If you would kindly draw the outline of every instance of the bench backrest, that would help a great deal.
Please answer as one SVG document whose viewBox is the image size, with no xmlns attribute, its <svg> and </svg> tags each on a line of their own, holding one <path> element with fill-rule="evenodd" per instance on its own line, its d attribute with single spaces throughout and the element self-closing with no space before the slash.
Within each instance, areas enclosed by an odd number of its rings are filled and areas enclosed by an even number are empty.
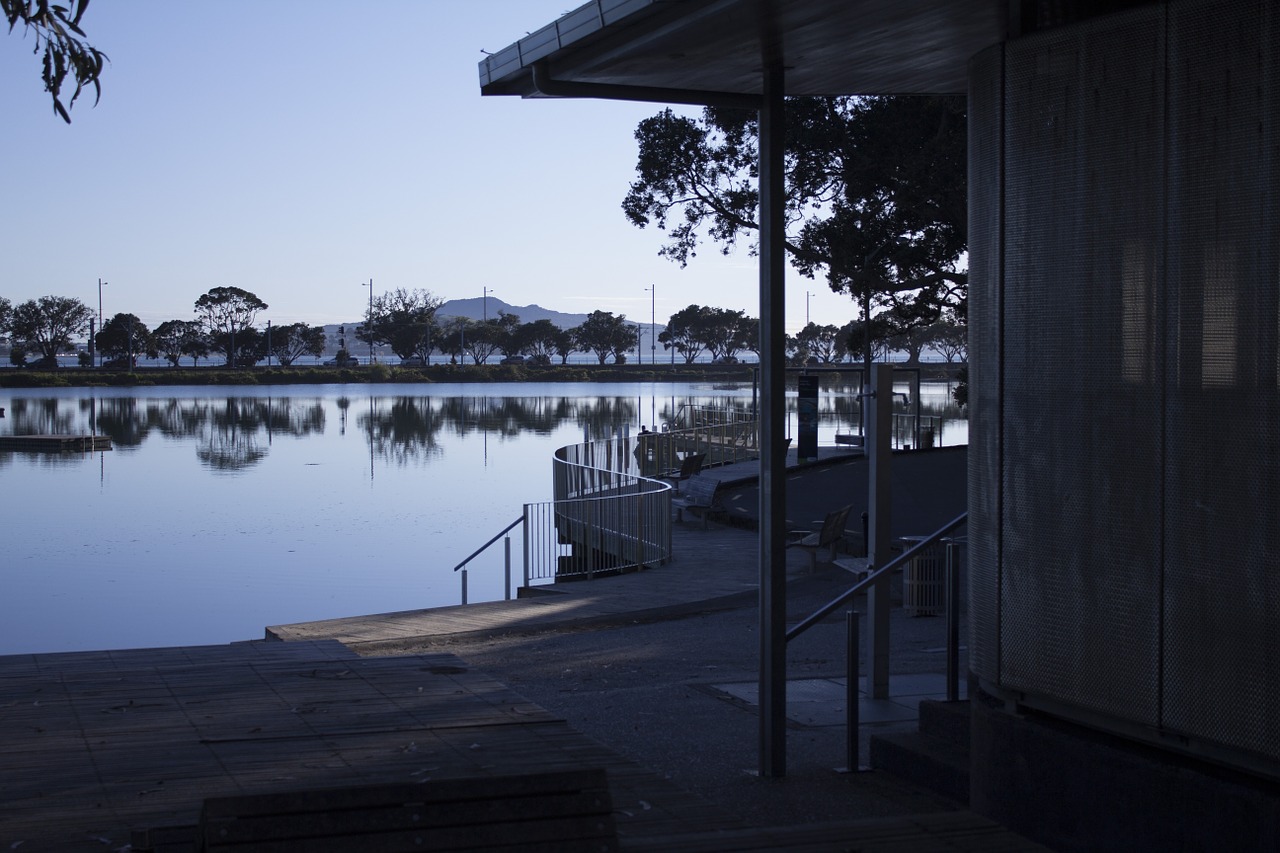
<svg viewBox="0 0 1280 853">
<path fill-rule="evenodd" d="M 826 514 L 818 539 L 818 547 L 825 547 L 839 540 L 844 534 L 847 519 L 852 509 L 852 504 Z"/>
<path fill-rule="evenodd" d="M 205 799 L 198 831 L 198 851 L 247 851 L 265 848 L 282 851 L 358 850 L 362 851 L 490 849 L 537 849 L 575 851 L 615 851 L 619 848 L 605 771 L 599 768 L 501 777 L 434 780 L 423 784 L 389 784 L 250 795 Z"/>
<path fill-rule="evenodd" d="M 695 476 L 688 481 L 683 490 L 682 497 L 692 503 L 711 505 L 714 501 L 719 485 L 719 481 L 708 477 Z"/>
<path fill-rule="evenodd" d="M 699 473 L 706 457 L 706 453 L 693 453 L 685 456 L 682 461 L 679 475 L 681 479 L 687 479 Z"/>
</svg>

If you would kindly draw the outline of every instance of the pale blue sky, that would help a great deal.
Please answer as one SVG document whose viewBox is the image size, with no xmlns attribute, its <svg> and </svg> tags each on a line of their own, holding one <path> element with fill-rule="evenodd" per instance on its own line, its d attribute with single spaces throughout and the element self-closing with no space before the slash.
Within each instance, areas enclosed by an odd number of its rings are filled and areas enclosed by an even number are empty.
<svg viewBox="0 0 1280 853">
<path fill-rule="evenodd" d="M 83 22 L 92 42 L 110 56 L 100 104 L 83 95 L 67 126 L 52 113 L 29 35 L 0 33 L 0 156 L 6 164 L 0 207 L 0 295 L 17 302 L 48 294 L 78 297 L 96 311 L 101 277 L 104 315 L 131 311 L 151 326 L 168 319 L 190 319 L 195 298 L 216 285 L 252 290 L 271 306 L 261 321 L 326 323 L 359 320 L 372 278 L 375 294 L 398 287 L 425 288 L 447 299 L 479 297 L 485 287 L 510 305 L 531 304 L 576 314 L 602 308 L 648 323 L 654 284 L 658 322 L 692 302 L 758 312 L 756 263 L 745 252 L 728 259 L 708 244 L 686 270 L 657 256 L 662 233 L 632 226 L 619 209 L 635 164 L 634 127 L 662 105 L 480 97 L 477 67 L 484 49 L 494 52 L 578 5 L 574 0 L 294 0 L 171 2 L 156 0 L 97 1 Z M 793 273 L 788 282 L 787 329 L 803 326 L 807 303 L 813 321 L 840 325 L 855 315 L 850 300 Z"/>
</svg>

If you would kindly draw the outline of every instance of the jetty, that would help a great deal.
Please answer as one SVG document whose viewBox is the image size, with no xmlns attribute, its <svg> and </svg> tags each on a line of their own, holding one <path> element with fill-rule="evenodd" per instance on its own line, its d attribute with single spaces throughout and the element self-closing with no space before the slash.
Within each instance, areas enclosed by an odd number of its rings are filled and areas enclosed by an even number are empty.
<svg viewBox="0 0 1280 853">
<path fill-rule="evenodd" d="M 0 435 L 0 451 L 40 452 L 51 453 L 83 453 L 112 450 L 112 442 L 110 436 L 100 435 Z"/>
</svg>

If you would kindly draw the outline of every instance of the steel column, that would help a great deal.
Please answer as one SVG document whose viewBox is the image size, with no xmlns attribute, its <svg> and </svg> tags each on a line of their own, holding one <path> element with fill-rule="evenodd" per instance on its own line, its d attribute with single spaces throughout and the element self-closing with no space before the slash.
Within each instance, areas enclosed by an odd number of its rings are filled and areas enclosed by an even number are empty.
<svg viewBox="0 0 1280 853">
<path fill-rule="evenodd" d="M 760 265 L 760 302 L 761 380 L 759 527 L 760 665 L 759 682 L 760 732 L 759 772 L 768 778 L 786 774 L 786 522 L 785 454 L 782 445 L 785 428 L 785 287 L 784 76 L 780 60 L 766 55 L 762 105 L 759 113 Z"/>
<path fill-rule="evenodd" d="M 893 370 L 890 364 L 874 364 L 871 369 L 871 396 L 867 398 L 868 426 L 865 447 L 868 463 L 868 503 L 870 515 L 868 551 L 873 567 L 885 566 L 891 559 L 890 480 L 891 441 L 892 437 Z M 890 577 L 886 575 L 868 590 L 868 636 L 867 640 L 868 674 L 867 694 L 870 699 L 889 699 L 890 631 Z"/>
</svg>

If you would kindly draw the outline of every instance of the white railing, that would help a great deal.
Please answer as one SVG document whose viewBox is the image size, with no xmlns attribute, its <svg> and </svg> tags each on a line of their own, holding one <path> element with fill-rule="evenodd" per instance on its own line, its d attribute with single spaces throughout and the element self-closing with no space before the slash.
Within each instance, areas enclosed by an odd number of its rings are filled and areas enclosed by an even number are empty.
<svg viewBox="0 0 1280 853">
<path fill-rule="evenodd" d="M 590 578 L 600 571 L 614 572 L 631 568 L 663 564 L 671 558 L 671 486 L 640 471 L 651 474 L 649 434 L 635 436 L 622 436 L 564 447 L 556 451 L 553 461 L 553 501 L 525 505 L 525 531 L 526 583 L 549 578 L 561 579 Z"/>
<path fill-rule="evenodd" d="M 729 410 L 690 407 L 681 419 L 688 426 L 627 435 L 558 448 L 553 457 L 553 500 L 524 504 L 523 515 L 456 567 L 462 573 L 465 603 L 466 565 L 520 523 L 523 527 L 521 586 L 528 587 L 541 582 L 592 578 L 599 573 L 615 573 L 635 568 L 662 565 L 672 558 L 672 487 L 660 478 L 679 469 L 683 457 L 695 453 L 704 454 L 706 467 L 759 458 L 758 423 L 747 414 Z M 510 579 L 505 594 L 509 597 Z"/>
</svg>

